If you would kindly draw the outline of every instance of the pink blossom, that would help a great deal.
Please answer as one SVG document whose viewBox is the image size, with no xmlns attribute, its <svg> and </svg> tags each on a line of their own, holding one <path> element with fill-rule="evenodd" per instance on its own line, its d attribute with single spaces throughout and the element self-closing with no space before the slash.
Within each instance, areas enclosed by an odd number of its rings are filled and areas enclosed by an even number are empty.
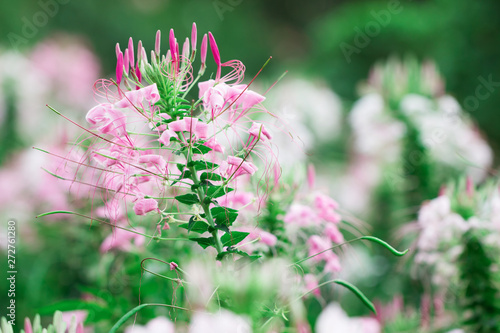
<svg viewBox="0 0 500 333">
<path fill-rule="evenodd" d="M 332 253 L 329 249 L 332 247 L 330 241 L 317 235 L 314 235 L 309 238 L 308 242 L 309 248 L 309 252 L 308 256 L 312 256 L 315 255 L 311 260 L 318 262 L 319 261 L 328 259 L 329 255 Z"/>
<path fill-rule="evenodd" d="M 77 324 L 83 324 L 83 323 L 86 319 L 88 315 L 88 311 L 82 310 L 75 310 L 73 311 L 66 311 L 62 312 L 62 321 L 66 323 L 67 327 L 69 327 L 74 316 L 76 323 Z"/>
<path fill-rule="evenodd" d="M 142 163 L 147 163 L 156 167 L 160 173 L 165 173 L 167 163 L 163 157 L 159 155 L 153 154 L 146 154 L 148 155 L 143 155 L 139 157 L 139 162 Z"/>
<path fill-rule="evenodd" d="M 338 257 L 335 253 L 331 252 L 330 253 L 326 252 L 324 252 L 329 254 L 326 257 L 326 263 L 324 268 L 324 272 L 327 273 L 335 273 L 341 271 L 341 266 L 340 261 Z"/>
<path fill-rule="evenodd" d="M 337 202 L 328 196 L 321 194 L 317 194 L 315 198 L 315 206 L 318 211 L 318 215 L 325 220 L 333 223 L 337 223 L 341 221 L 341 216 L 334 211 L 338 206 Z"/>
<path fill-rule="evenodd" d="M 169 264 L 170 270 L 176 270 L 178 268 L 178 264 L 177 264 L 174 262 L 170 262 Z"/>
<path fill-rule="evenodd" d="M 220 165 L 220 170 L 227 178 L 231 177 L 235 178 L 245 174 L 253 175 L 258 169 L 253 163 L 245 161 L 241 158 L 233 156 L 228 156 L 227 161 L 223 161 Z"/>
<path fill-rule="evenodd" d="M 335 224 L 327 224 L 325 227 L 324 232 L 327 237 L 333 242 L 339 244 L 344 242 L 344 237 Z"/>
<path fill-rule="evenodd" d="M 161 143 L 166 146 L 169 146 L 170 144 L 170 139 L 173 137 L 177 137 L 177 134 L 172 130 L 168 129 L 164 131 L 163 132 L 158 140 Z"/>
<path fill-rule="evenodd" d="M 135 204 L 133 208 L 136 215 L 144 215 L 152 211 L 157 210 L 158 210 L 158 202 L 154 199 L 148 198 L 144 198 L 146 199 L 139 199 Z"/>
<path fill-rule="evenodd" d="M 118 137 L 122 136 L 126 134 L 126 116 L 121 112 L 115 109 L 112 104 L 107 103 L 103 103 L 96 106 L 89 111 L 86 116 L 86 120 L 91 124 L 96 127 L 98 131 L 104 134 L 110 134 Z"/>
<path fill-rule="evenodd" d="M 254 122 L 248 132 L 249 132 L 250 135 L 256 137 L 254 138 L 259 138 L 259 136 L 261 140 L 266 140 L 266 138 L 270 140 L 272 139 L 272 137 L 263 124 L 257 123 Z"/>
<path fill-rule="evenodd" d="M 101 254 L 110 251 L 108 250 L 116 249 L 122 251 L 129 252 L 132 248 L 132 241 L 135 246 L 139 247 L 143 245 L 145 241 L 145 237 L 141 235 L 134 233 L 130 231 L 119 228 L 115 228 L 112 234 L 108 235 L 103 242 L 100 247 Z M 139 227 L 140 228 L 135 229 L 139 232 L 144 233 L 144 229 Z"/>
<path fill-rule="evenodd" d="M 316 278 L 313 274 L 308 274 L 304 275 L 304 280 L 306 291 L 311 293 L 318 297 L 321 295 L 320 290 L 318 287 L 318 282 Z"/>
<path fill-rule="evenodd" d="M 147 106 L 154 104 L 159 101 L 160 97 L 156 83 L 150 85 L 140 89 L 125 92 L 124 98 L 117 102 L 115 106 L 119 108 L 130 108 L 139 107 L 143 106 L 143 101 L 148 102 Z"/>
<path fill-rule="evenodd" d="M 250 204 L 254 198 L 254 194 L 250 192 L 244 192 L 240 190 L 241 191 L 233 191 L 229 193 L 224 196 L 220 197 L 218 201 L 220 205 L 236 209 L 239 209 Z"/>
<path fill-rule="evenodd" d="M 255 92 L 248 89 L 246 85 L 229 85 L 223 82 L 219 82 L 212 80 L 199 83 L 199 97 L 203 99 L 204 107 L 207 110 L 211 112 L 212 119 L 220 115 L 226 105 L 232 105 L 230 111 L 232 112 L 231 119 L 234 122 L 244 115 L 251 108 L 265 100 L 265 97 Z M 237 111 L 240 111 L 236 114 L 233 114 Z"/>
<path fill-rule="evenodd" d="M 199 121 L 198 118 L 184 117 L 185 118 L 175 121 L 168 124 L 169 129 L 176 132 L 190 132 L 195 135 L 197 139 L 203 139 L 207 138 L 208 134 L 208 125 L 205 123 Z"/>
<path fill-rule="evenodd" d="M 271 247 L 276 245 L 277 241 L 277 237 L 275 235 L 263 230 L 260 230 L 259 235 L 261 242 Z"/>
<path fill-rule="evenodd" d="M 293 204 L 290 208 L 284 218 L 284 223 L 295 224 L 301 226 L 315 225 L 319 223 L 318 214 L 312 209 L 308 206 L 303 205 L 299 204 Z"/>
<path fill-rule="evenodd" d="M 204 143 L 204 145 L 210 148 L 214 151 L 222 153 L 224 153 L 224 147 L 218 143 L 214 137 L 212 137 Z"/>
</svg>

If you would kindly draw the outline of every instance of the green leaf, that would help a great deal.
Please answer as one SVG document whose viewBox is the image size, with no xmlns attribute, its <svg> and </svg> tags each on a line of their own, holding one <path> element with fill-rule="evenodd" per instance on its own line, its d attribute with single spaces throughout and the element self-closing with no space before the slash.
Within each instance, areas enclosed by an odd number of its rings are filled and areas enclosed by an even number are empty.
<svg viewBox="0 0 500 333">
<path fill-rule="evenodd" d="M 197 145 L 192 147 L 192 152 L 195 154 L 201 154 L 203 155 L 213 150 L 209 147 L 204 145 Z"/>
<path fill-rule="evenodd" d="M 224 231 L 225 233 L 229 233 L 230 231 L 227 225 L 220 224 L 216 224 L 215 228 L 213 229 Z"/>
<path fill-rule="evenodd" d="M 234 190 L 234 189 L 228 187 L 220 186 L 209 186 L 207 190 L 206 195 L 212 199 L 220 197 Z"/>
<path fill-rule="evenodd" d="M 202 234 L 208 230 L 208 224 L 205 222 L 200 220 L 196 220 L 191 224 L 193 225 L 189 225 L 192 223 L 185 223 L 178 226 L 181 228 L 183 228 L 189 231 L 190 232 L 194 232 Z"/>
<path fill-rule="evenodd" d="M 240 242 L 248 236 L 249 234 L 250 233 L 246 232 L 232 231 L 234 232 L 227 233 L 222 236 L 221 239 L 223 246 L 229 246 L 238 244 Z"/>
<path fill-rule="evenodd" d="M 225 207 L 215 207 L 211 209 L 211 213 L 215 220 L 217 224 L 231 226 L 236 219 L 238 215 L 238 211 L 237 210 Z"/>
<path fill-rule="evenodd" d="M 189 194 L 180 195 L 175 197 L 175 199 L 181 203 L 189 205 L 191 205 L 195 204 L 199 202 L 198 199 L 197 195 L 192 193 L 187 193 Z"/>
<path fill-rule="evenodd" d="M 219 166 L 218 165 L 211 162 L 202 161 L 198 160 L 199 161 L 192 161 L 188 163 L 188 167 L 194 167 L 197 171 L 206 170 L 212 170 Z"/>
<path fill-rule="evenodd" d="M 214 245 L 213 238 L 211 237 L 207 237 L 205 238 L 202 237 L 198 238 L 188 238 L 192 241 L 193 241 L 197 242 L 203 249 L 205 249 L 210 246 L 212 246 Z"/>
<path fill-rule="evenodd" d="M 218 174 L 209 172 L 203 172 L 200 177 L 200 181 L 205 182 L 206 180 L 215 181 L 223 181 L 227 179 L 223 177 Z"/>
<path fill-rule="evenodd" d="M 376 314 L 376 310 L 374 305 L 373 304 L 358 288 L 351 284 L 343 280 L 334 280 L 333 282 L 342 286 L 348 289 L 356 295 L 374 314 Z"/>
</svg>

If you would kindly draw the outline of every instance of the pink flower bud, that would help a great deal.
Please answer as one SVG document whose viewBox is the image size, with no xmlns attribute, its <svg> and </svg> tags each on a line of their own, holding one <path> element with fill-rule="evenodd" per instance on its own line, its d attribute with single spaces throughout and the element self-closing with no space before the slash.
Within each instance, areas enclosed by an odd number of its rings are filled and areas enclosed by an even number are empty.
<svg viewBox="0 0 500 333">
<path fill-rule="evenodd" d="M 178 264 L 177 264 L 174 262 L 170 262 L 169 265 L 170 266 L 170 270 L 176 270 L 178 268 Z"/>
<path fill-rule="evenodd" d="M 207 35 L 205 34 L 202 40 L 200 52 L 201 64 L 203 68 L 206 62 L 207 48 Z"/>
<path fill-rule="evenodd" d="M 123 64 L 124 70 L 127 75 L 129 72 L 129 65 L 130 67 L 129 60 L 129 53 L 127 48 L 124 53 Z"/>
<path fill-rule="evenodd" d="M 169 35 L 169 44 L 173 62 L 175 62 L 177 61 L 176 54 L 177 56 L 176 49 L 176 40 L 173 29 L 171 29 Z"/>
<path fill-rule="evenodd" d="M 124 60 L 123 55 L 123 54 L 120 50 L 119 53 L 117 57 L 116 76 L 117 85 L 118 84 L 120 84 L 122 79 L 124 66 L 123 65 Z"/>
<path fill-rule="evenodd" d="M 25 318 L 24 327 L 24 329 L 25 333 L 33 333 L 33 331 L 31 323 L 29 319 L 30 318 Z"/>
<path fill-rule="evenodd" d="M 119 54 L 121 53 L 121 49 L 120 48 L 119 43 L 117 43 L 115 49 L 116 55 L 118 59 Z"/>
<path fill-rule="evenodd" d="M 197 28 L 196 23 L 193 22 L 191 36 L 191 48 L 193 52 L 196 51 L 197 37 Z"/>
<path fill-rule="evenodd" d="M 139 65 L 142 60 L 143 56 L 142 51 L 143 47 L 142 46 L 142 41 L 140 40 L 138 44 L 137 53 L 137 64 Z"/>
<path fill-rule="evenodd" d="M 155 52 L 158 57 L 160 54 L 161 35 L 161 31 L 159 29 L 156 34 L 155 45 Z"/>
<path fill-rule="evenodd" d="M 214 58 L 215 64 L 216 62 L 217 68 L 216 81 L 220 80 L 221 74 L 221 62 L 220 53 L 214 37 L 210 31 L 209 33 L 209 38 L 211 50 Z"/>
<path fill-rule="evenodd" d="M 134 53 L 134 49 L 133 40 L 131 36 L 129 39 L 128 47 L 129 57 L 130 65 L 133 69 L 135 65 Z"/>
<path fill-rule="evenodd" d="M 189 58 L 189 54 L 190 50 L 189 51 L 190 44 L 189 40 L 187 37 L 183 45 L 182 56 L 185 59 Z"/>
</svg>

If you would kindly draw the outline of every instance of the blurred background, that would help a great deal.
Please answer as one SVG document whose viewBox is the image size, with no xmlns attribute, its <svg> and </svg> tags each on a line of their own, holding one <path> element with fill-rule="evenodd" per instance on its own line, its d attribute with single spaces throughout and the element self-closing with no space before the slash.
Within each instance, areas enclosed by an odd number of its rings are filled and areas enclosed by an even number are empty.
<svg viewBox="0 0 500 333">
<path fill-rule="evenodd" d="M 1 216 L 36 225 L 34 217 L 50 202 L 51 206 L 63 205 L 64 200 L 48 190 L 38 171 L 44 163 L 27 150 L 33 145 L 60 148 L 73 133 L 68 125 L 44 106 L 50 104 L 72 118 L 81 121 L 94 103 L 92 85 L 99 78 L 113 78 L 116 64 L 115 42 L 125 48 L 130 37 L 142 41 L 146 49 L 153 49 L 155 32 L 160 28 L 166 45 L 169 28 L 173 28 L 180 40 L 190 34 L 192 21 L 197 23 L 199 34 L 210 30 L 217 39 L 223 60 L 240 59 L 247 67 L 246 83 L 255 75 L 271 55 L 273 59 L 260 75 L 255 89 L 263 92 L 288 70 L 287 74 L 268 94 L 268 110 L 295 123 L 298 132 L 302 125 L 323 127 L 302 135 L 308 162 L 315 162 L 319 176 L 329 180 L 333 192 L 337 187 L 334 179 L 342 179 L 343 166 L 351 160 L 351 131 L 346 120 L 375 64 L 393 57 L 411 57 L 419 62 L 432 60 L 442 76 L 442 91 L 454 97 L 472 121 L 497 158 L 500 147 L 500 60 L 500 2 L 496 0 L 471 1 L 467 0 L 300 1 L 296 0 L 199 0 L 183 1 L 161 0 L 86 1 L 64 0 L 21 1 L 3 2 L 0 17 L 0 163 L 4 169 L 0 177 L 2 192 L 0 196 Z M 20 297 L 27 300 L 20 306 L 19 315 L 31 315 L 42 305 L 41 298 L 55 300 L 80 294 L 74 288 L 92 279 L 88 273 L 82 273 L 83 267 L 98 260 L 98 243 L 91 232 L 80 234 L 66 230 L 60 228 L 21 231 L 23 244 L 33 243 L 30 254 L 43 250 L 40 256 L 18 255 L 24 274 L 19 276 Z M 303 116 L 297 116 L 279 105 L 300 105 Z M 61 284 L 57 291 L 44 289 L 47 284 Z M 42 238 L 53 245 L 49 248 L 40 244 Z M 86 244 L 86 251 L 70 244 Z M 374 234 L 385 235 L 382 227 L 380 233 L 375 227 Z M 437 186 L 429 190 L 437 196 Z M 488 167 L 498 165 L 496 158 Z M 316 110 L 321 102 L 326 107 Z"/>
</svg>

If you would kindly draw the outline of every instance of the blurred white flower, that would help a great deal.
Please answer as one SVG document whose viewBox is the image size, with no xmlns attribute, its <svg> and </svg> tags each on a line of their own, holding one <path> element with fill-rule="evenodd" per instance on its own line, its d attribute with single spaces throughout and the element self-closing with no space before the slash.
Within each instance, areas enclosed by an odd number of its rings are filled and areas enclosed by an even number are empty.
<svg viewBox="0 0 500 333">
<path fill-rule="evenodd" d="M 248 318 L 234 314 L 233 312 L 222 309 L 214 314 L 202 312 L 197 312 L 192 317 L 188 333 L 251 333 L 252 331 L 250 321 Z"/>
<path fill-rule="evenodd" d="M 349 317 L 340 306 L 338 303 L 331 303 L 324 309 L 318 318 L 316 323 L 315 330 L 318 333 L 380 333 L 381 329 L 380 325 L 376 319 L 367 317 Z"/>
</svg>

